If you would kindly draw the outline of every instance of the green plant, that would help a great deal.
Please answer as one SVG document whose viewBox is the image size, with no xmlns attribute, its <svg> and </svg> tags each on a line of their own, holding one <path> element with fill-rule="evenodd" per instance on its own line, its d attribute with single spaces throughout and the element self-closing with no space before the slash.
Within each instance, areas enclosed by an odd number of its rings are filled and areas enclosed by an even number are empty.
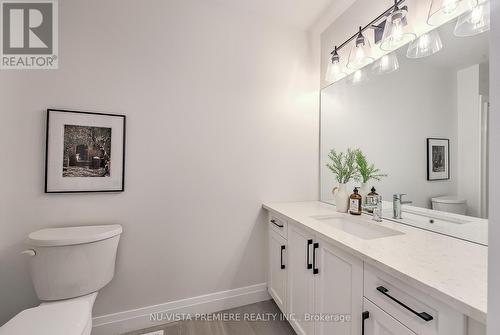
<svg viewBox="0 0 500 335">
<path fill-rule="evenodd" d="M 336 176 L 337 181 L 341 184 L 347 183 L 348 182 L 357 175 L 356 156 L 357 150 L 347 149 L 346 153 L 343 152 L 337 153 L 335 149 L 332 149 L 328 155 L 328 156 L 332 163 L 327 163 L 326 165 Z"/>
<path fill-rule="evenodd" d="M 355 158 L 358 172 L 354 177 L 357 181 L 361 181 L 362 183 L 366 183 L 371 180 L 375 180 L 380 181 L 383 177 L 387 177 L 387 174 L 383 174 L 379 169 L 374 166 L 374 164 L 369 164 L 366 157 L 361 150 L 357 149 L 355 152 Z"/>
</svg>

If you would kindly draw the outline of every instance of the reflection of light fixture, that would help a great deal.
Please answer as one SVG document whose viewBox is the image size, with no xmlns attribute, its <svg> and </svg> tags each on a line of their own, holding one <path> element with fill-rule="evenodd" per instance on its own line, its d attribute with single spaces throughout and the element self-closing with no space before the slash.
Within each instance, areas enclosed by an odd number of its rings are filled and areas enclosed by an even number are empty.
<svg viewBox="0 0 500 335">
<path fill-rule="evenodd" d="M 454 18 L 471 9 L 477 4 L 477 0 L 432 0 L 428 18 L 427 23 L 433 26 L 437 26 L 441 25 Z"/>
<path fill-rule="evenodd" d="M 393 9 L 391 13 L 387 18 L 385 23 L 382 41 L 380 46 L 381 50 L 390 51 L 394 50 L 407 43 L 415 39 L 416 35 L 410 30 L 410 27 L 407 22 L 406 16 L 408 11 L 406 6 L 401 8 L 398 7 L 398 0 L 395 0 L 395 4 Z"/>
<path fill-rule="evenodd" d="M 359 69 L 350 75 L 347 79 L 348 83 L 352 85 L 357 85 L 368 81 L 369 79 L 368 75 L 366 70 L 362 69 Z"/>
<path fill-rule="evenodd" d="M 369 40 L 365 38 L 362 32 L 362 27 L 359 27 L 359 32 L 357 36 L 355 41 L 355 45 L 351 49 L 347 65 L 348 68 L 356 70 L 374 61 L 371 55 L 371 48 Z"/>
<path fill-rule="evenodd" d="M 347 75 L 346 73 L 342 71 L 342 69 L 340 65 L 340 57 L 338 54 L 337 50 L 337 46 L 336 45 L 334 51 L 330 54 L 332 55 L 331 60 L 328 65 L 327 71 L 326 74 L 326 78 L 325 78 L 327 82 L 334 82 L 339 80 L 343 78 Z"/>
<path fill-rule="evenodd" d="M 490 30 L 490 0 L 481 0 L 478 5 L 468 12 L 461 15 L 458 19 L 457 24 L 455 28 L 454 35 L 460 37 L 473 36 Z"/>
<path fill-rule="evenodd" d="M 373 67 L 373 72 L 377 74 L 385 74 L 393 72 L 399 69 L 399 63 L 397 57 L 395 53 L 393 53 L 385 55 L 376 62 Z"/>
<path fill-rule="evenodd" d="M 407 58 L 421 58 L 429 56 L 441 50 L 443 46 L 439 34 L 437 30 L 433 30 L 421 36 L 410 44 L 407 53 Z"/>
</svg>

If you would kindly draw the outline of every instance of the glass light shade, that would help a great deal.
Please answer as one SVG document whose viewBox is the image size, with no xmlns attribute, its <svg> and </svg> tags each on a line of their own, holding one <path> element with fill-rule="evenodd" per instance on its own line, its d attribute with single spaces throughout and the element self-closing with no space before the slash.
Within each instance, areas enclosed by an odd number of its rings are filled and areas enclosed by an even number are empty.
<svg viewBox="0 0 500 335">
<path fill-rule="evenodd" d="M 455 36 L 462 37 L 473 36 L 490 30 L 490 0 L 484 0 L 480 1 L 478 5 L 468 12 L 461 15 L 458 19 L 454 32 Z"/>
<path fill-rule="evenodd" d="M 442 49 L 443 45 L 439 34 L 437 30 L 433 30 L 421 36 L 414 41 L 410 44 L 407 53 L 407 58 L 421 58 L 430 56 L 436 53 Z"/>
<path fill-rule="evenodd" d="M 395 6 L 394 10 L 388 17 L 385 24 L 384 29 L 382 40 L 380 48 L 385 51 L 392 51 L 414 40 L 416 37 L 415 33 L 412 31 L 406 20 L 407 11 L 406 8 L 399 9 L 399 8 Z"/>
<path fill-rule="evenodd" d="M 364 69 L 359 69 L 351 74 L 347 79 L 347 80 L 350 85 L 358 85 L 369 81 L 369 79 L 367 71 Z"/>
<path fill-rule="evenodd" d="M 460 15 L 476 6 L 478 1 L 476 0 L 432 0 L 428 18 L 427 23 L 432 26 L 439 26 Z"/>
<path fill-rule="evenodd" d="M 398 59 L 395 53 L 391 53 L 391 54 L 384 55 L 383 57 L 376 61 L 372 69 L 374 73 L 379 74 L 385 74 L 393 72 L 399 69 L 399 64 Z"/>
<path fill-rule="evenodd" d="M 371 47 L 370 43 L 368 39 L 364 38 L 364 43 L 356 43 L 351 49 L 347 65 L 347 68 L 355 70 L 359 69 L 373 62 L 375 60 L 371 56 Z"/>
<path fill-rule="evenodd" d="M 342 79 L 348 75 L 343 71 L 343 70 L 339 62 L 338 61 L 332 62 L 330 60 L 326 73 L 325 80 L 328 82 L 332 83 Z"/>
</svg>

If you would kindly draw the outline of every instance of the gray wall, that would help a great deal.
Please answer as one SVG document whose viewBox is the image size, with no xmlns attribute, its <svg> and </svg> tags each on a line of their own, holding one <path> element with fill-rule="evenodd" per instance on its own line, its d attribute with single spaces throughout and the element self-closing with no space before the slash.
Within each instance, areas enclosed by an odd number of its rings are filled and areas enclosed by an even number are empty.
<svg viewBox="0 0 500 335">
<path fill-rule="evenodd" d="M 490 125 L 491 129 L 490 136 L 490 206 L 489 244 L 488 313 L 488 335 L 495 335 L 500 334 L 500 320 L 498 316 L 500 313 L 500 211 L 497 205 L 500 200 L 500 157 L 498 154 L 500 151 L 500 52 L 500 1 L 494 0 L 491 14 L 492 32 L 490 43 L 490 92 L 491 104 Z"/>
<path fill-rule="evenodd" d="M 99 294 L 94 311 L 94 316 L 265 282 L 265 236 L 264 213 L 260 208 L 262 201 L 317 199 L 318 106 L 307 34 L 248 14 L 226 9 L 211 1 L 193 0 L 84 0 L 59 0 L 60 69 L 53 71 L 3 71 L 0 75 L 0 137 L 2 161 L 0 171 L 0 325 L 20 310 L 37 304 L 24 259 L 19 255 L 27 233 L 44 227 L 112 223 L 121 223 L 125 230 L 120 244 L 115 280 Z M 50 107 L 126 114 L 128 118 L 127 138 L 126 191 L 120 194 L 44 195 L 43 190 L 45 109 Z"/>
</svg>

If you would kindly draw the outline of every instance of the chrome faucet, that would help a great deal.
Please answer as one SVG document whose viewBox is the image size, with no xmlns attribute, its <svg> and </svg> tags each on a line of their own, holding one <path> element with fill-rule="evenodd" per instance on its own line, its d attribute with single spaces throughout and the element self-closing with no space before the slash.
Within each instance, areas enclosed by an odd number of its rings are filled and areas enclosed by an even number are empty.
<svg viewBox="0 0 500 335">
<path fill-rule="evenodd" d="M 403 196 L 407 194 L 394 194 L 393 197 L 393 218 L 396 219 L 402 219 L 402 213 L 401 206 L 404 204 L 409 204 L 413 202 L 411 201 L 402 201 Z"/>
</svg>

